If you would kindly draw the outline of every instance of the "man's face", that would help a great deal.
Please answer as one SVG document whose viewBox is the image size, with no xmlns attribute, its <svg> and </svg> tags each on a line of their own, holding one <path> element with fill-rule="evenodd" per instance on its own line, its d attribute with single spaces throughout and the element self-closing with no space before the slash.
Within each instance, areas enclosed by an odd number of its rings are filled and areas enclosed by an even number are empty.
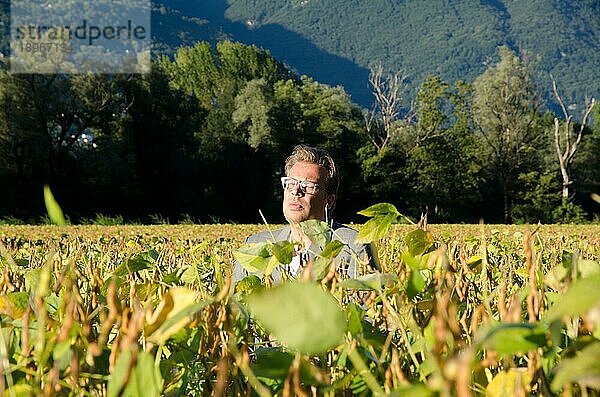
<svg viewBox="0 0 600 397">
<path fill-rule="evenodd" d="M 293 187 L 284 190 L 283 209 L 284 215 L 288 222 L 293 223 L 298 223 L 306 220 L 313 219 L 325 220 L 325 206 L 329 201 L 329 205 L 333 204 L 334 196 L 325 192 L 325 183 L 327 176 L 325 168 L 316 164 L 304 162 L 298 162 L 291 167 L 287 176 L 295 179 L 299 181 L 308 181 L 316 183 L 320 186 L 314 194 L 303 193 L 298 183 Z"/>
</svg>

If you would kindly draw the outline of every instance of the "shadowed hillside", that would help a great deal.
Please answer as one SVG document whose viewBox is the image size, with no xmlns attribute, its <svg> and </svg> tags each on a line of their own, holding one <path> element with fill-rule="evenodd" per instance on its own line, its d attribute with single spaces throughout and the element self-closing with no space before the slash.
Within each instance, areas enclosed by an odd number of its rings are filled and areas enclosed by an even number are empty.
<svg viewBox="0 0 600 397">
<path fill-rule="evenodd" d="M 565 97 L 582 103 L 586 96 L 597 96 L 600 86 L 597 71 L 600 66 L 600 2 L 590 0 L 577 2 L 540 0 L 525 2 L 504 0 L 460 1 L 451 2 L 436 0 L 425 3 L 416 0 L 400 1 L 329 0 L 218 0 L 190 1 L 174 0 L 163 2 L 169 13 L 154 19 L 179 19 L 181 23 L 154 25 L 157 39 L 172 46 L 197 40 L 215 41 L 226 38 L 264 47 L 299 73 L 309 75 L 319 81 L 333 85 L 342 84 L 357 103 L 368 107 L 371 102 L 367 81 L 369 65 L 380 62 L 389 70 L 403 69 L 409 76 L 407 91 L 410 97 L 429 74 L 436 74 L 449 81 L 461 79 L 471 81 L 496 59 L 498 46 L 505 44 L 516 51 L 524 51 L 538 59 L 539 85 L 549 98 L 549 72 L 556 78 Z M 191 28 L 189 17 L 202 20 L 203 25 Z"/>
</svg>

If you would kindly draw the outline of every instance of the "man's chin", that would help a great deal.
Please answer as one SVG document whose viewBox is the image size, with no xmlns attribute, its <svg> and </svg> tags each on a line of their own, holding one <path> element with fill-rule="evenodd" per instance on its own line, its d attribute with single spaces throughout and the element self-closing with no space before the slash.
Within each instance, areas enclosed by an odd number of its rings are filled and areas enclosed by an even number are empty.
<svg viewBox="0 0 600 397">
<path fill-rule="evenodd" d="M 289 223 L 299 223 L 304 221 L 308 219 L 308 217 L 303 214 L 299 213 L 288 213 L 284 215 L 286 219 Z"/>
</svg>

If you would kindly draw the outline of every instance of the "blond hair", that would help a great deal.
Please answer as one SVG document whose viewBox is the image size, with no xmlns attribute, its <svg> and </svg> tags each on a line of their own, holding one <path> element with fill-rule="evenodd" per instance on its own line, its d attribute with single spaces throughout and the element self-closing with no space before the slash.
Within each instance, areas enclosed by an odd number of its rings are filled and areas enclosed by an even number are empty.
<svg viewBox="0 0 600 397">
<path fill-rule="evenodd" d="M 288 175 L 291 168 L 298 162 L 305 162 L 319 165 L 323 167 L 326 171 L 327 176 L 324 188 L 327 192 L 327 193 L 337 195 L 337 191 L 339 187 L 339 177 L 335 163 L 329 153 L 325 150 L 305 145 L 296 145 L 293 150 L 291 155 L 285 160 L 285 174 Z"/>
</svg>

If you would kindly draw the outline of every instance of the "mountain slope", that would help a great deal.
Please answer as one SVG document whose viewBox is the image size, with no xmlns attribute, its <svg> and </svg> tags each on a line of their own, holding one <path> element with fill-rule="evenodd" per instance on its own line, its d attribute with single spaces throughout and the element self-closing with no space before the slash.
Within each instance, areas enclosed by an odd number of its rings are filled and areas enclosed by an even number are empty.
<svg viewBox="0 0 600 397">
<path fill-rule="evenodd" d="M 532 56 L 539 56 L 540 86 L 549 95 L 550 73 L 557 79 L 565 97 L 582 103 L 586 96 L 598 96 L 600 85 L 597 71 L 600 66 L 600 2 L 593 0 L 573 2 L 566 0 L 491 0 L 471 1 L 429 0 L 425 2 L 417 0 L 392 1 L 374 0 L 228 0 L 211 0 L 195 1 L 172 0 L 163 2 L 172 16 L 201 18 L 204 22 L 204 32 L 187 31 L 187 40 L 215 40 L 227 38 L 261 46 L 302 74 L 307 74 L 320 81 L 334 85 L 342 84 L 357 103 L 367 107 L 371 102 L 367 81 L 369 66 L 380 62 L 389 70 L 403 69 L 409 76 L 410 97 L 428 74 L 437 74 L 449 82 L 459 79 L 471 81 L 486 69 L 486 65 L 497 59 L 497 47 L 506 43 L 516 51 L 525 51 Z M 174 45 L 173 32 L 154 25 L 156 39 Z"/>
</svg>

